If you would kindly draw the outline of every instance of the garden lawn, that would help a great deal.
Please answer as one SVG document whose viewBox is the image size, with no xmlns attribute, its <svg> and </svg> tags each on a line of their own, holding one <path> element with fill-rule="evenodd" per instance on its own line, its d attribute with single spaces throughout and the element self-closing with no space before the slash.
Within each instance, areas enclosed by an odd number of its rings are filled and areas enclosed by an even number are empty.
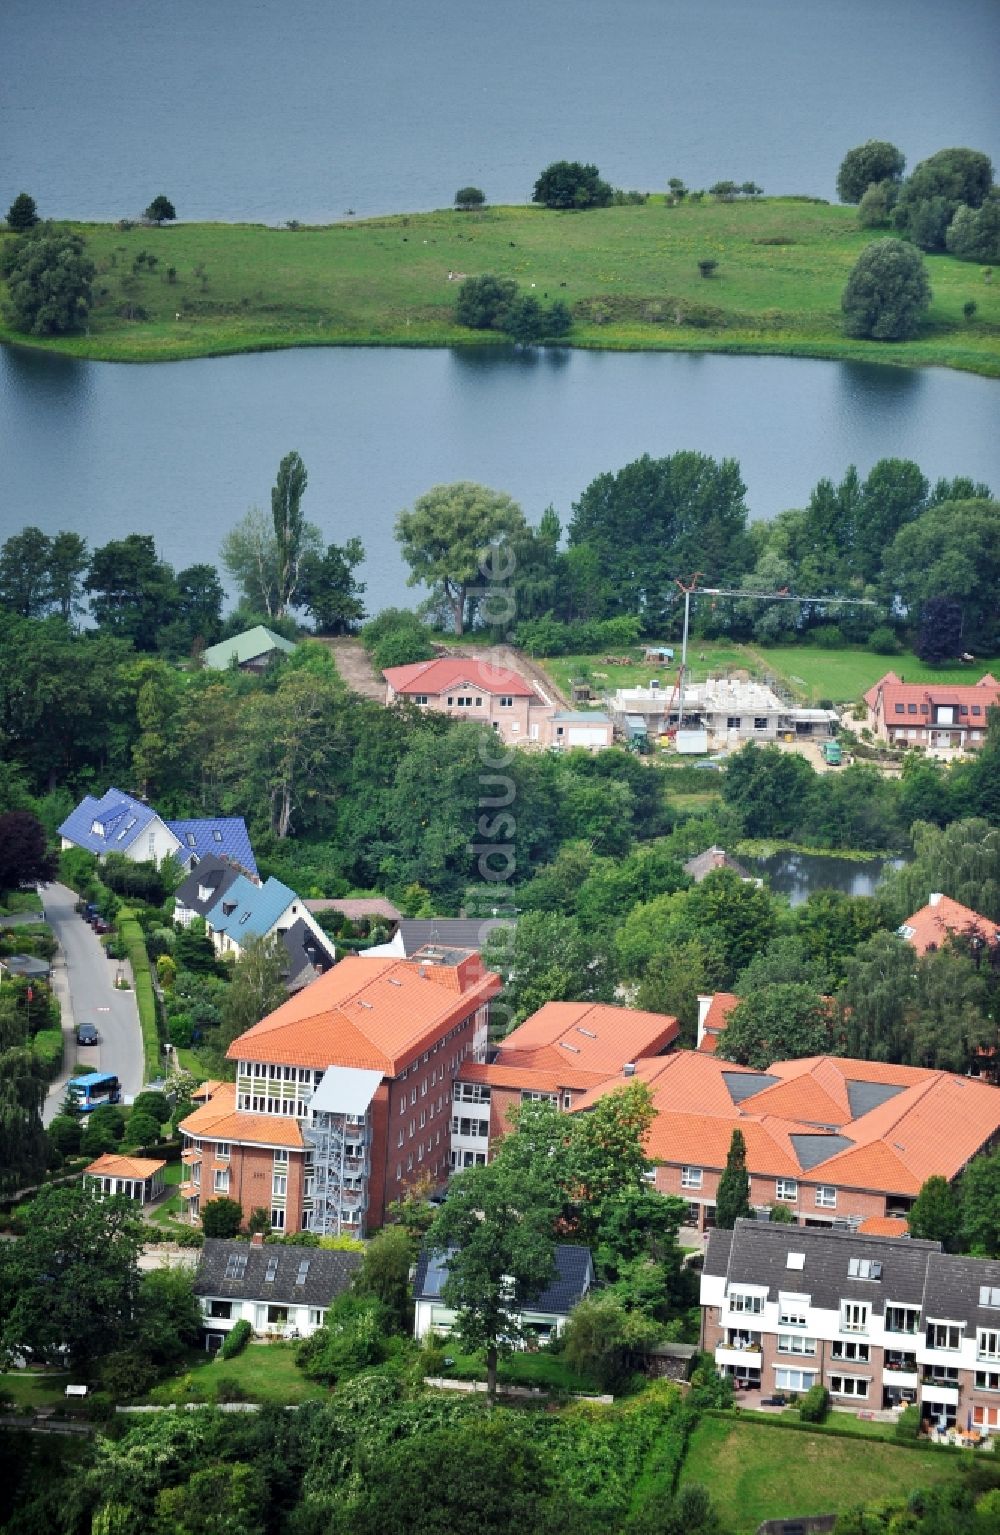
<svg viewBox="0 0 1000 1535">
<path fill-rule="evenodd" d="M 754 656 L 759 657 L 765 669 L 773 672 L 806 704 L 816 704 L 823 698 L 839 703 L 855 701 L 890 669 L 907 682 L 965 683 L 972 684 L 987 672 L 998 673 L 1000 657 L 977 657 L 974 664 L 955 663 L 939 666 L 927 665 L 911 653 L 894 656 L 876 655 L 858 646 L 833 650 L 804 645 L 753 649 Z"/>
<path fill-rule="evenodd" d="M 0 1397 L 7 1396 L 13 1399 L 16 1410 L 51 1408 L 56 1407 L 61 1409 L 67 1406 L 65 1388 L 72 1378 L 68 1372 L 55 1371 L 41 1375 L 30 1374 L 24 1371 L 15 1370 L 0 1374 Z"/>
<path fill-rule="evenodd" d="M 219 1382 L 234 1383 L 244 1392 L 244 1400 L 258 1403 L 293 1404 L 326 1396 L 326 1387 L 307 1380 L 295 1363 L 296 1344 L 251 1342 L 243 1352 L 228 1360 L 204 1353 L 192 1355 L 185 1369 L 177 1376 L 156 1386 L 149 1394 L 149 1401 L 161 1405 L 190 1402 L 215 1403 Z"/>
<path fill-rule="evenodd" d="M 856 209 L 796 198 L 687 203 L 670 209 L 659 195 L 642 206 L 621 206 L 581 213 L 513 205 L 469 213 L 446 210 L 291 230 L 248 224 L 196 223 L 122 229 L 109 224 L 78 225 L 97 268 L 94 305 L 85 334 L 29 342 L 65 354 L 117 361 L 161 360 L 285 346 L 325 344 L 452 345 L 503 339 L 456 325 L 457 277 L 489 272 L 514 279 L 544 301 L 563 300 L 575 318 L 568 345 L 598 348 L 766 353 L 955 367 L 1000 376 L 1000 286 L 987 283 L 979 265 L 940 255 L 925 258 L 934 297 L 919 338 L 903 343 L 850 340 L 842 334 L 840 296 L 860 251 L 885 232 L 859 230 Z M 719 264 L 710 279 L 701 278 L 698 262 L 709 257 Z M 962 306 L 971 299 L 978 305 L 974 320 L 965 320 Z M 155 270 L 134 262 L 142 252 L 155 257 Z M 0 338 L 22 341 L 3 323 Z"/>
<path fill-rule="evenodd" d="M 692 1434 L 679 1481 L 700 1483 L 709 1489 L 725 1528 L 735 1535 L 750 1535 L 764 1519 L 841 1512 L 857 1506 L 904 1494 L 916 1487 L 951 1480 L 959 1475 L 959 1456 L 916 1451 L 870 1439 L 862 1441 L 783 1429 L 763 1423 L 705 1417 Z"/>
</svg>

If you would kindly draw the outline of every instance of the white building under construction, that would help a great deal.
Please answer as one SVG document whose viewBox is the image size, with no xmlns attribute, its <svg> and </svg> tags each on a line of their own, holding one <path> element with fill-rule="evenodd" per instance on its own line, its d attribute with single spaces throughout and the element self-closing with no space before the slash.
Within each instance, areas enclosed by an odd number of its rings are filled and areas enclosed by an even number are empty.
<svg viewBox="0 0 1000 1535">
<path fill-rule="evenodd" d="M 665 688 L 653 679 L 647 687 L 617 689 L 610 700 L 610 712 L 623 733 L 633 742 L 643 735 L 650 739 L 677 732 L 679 750 L 700 751 L 738 746 L 749 740 L 765 742 L 806 737 L 822 739 L 835 735 L 838 717 L 834 709 L 800 708 L 778 696 L 771 688 L 759 682 L 724 678 L 710 678 L 702 682 L 684 684 L 683 692 L 672 684 Z"/>
</svg>

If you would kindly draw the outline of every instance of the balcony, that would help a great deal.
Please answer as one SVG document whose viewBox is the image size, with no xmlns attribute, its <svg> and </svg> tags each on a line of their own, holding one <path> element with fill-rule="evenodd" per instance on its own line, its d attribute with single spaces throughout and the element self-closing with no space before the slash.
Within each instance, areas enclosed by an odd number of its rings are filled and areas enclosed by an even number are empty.
<svg viewBox="0 0 1000 1535">
<path fill-rule="evenodd" d="M 190 1198 L 201 1193 L 200 1185 L 188 1181 L 183 1181 L 178 1186 L 178 1194 L 183 1198 Z"/>
<path fill-rule="evenodd" d="M 929 1405 L 940 1406 L 958 1406 L 959 1398 L 959 1389 L 957 1385 L 945 1385 L 935 1382 L 921 1382 L 921 1402 Z"/>
<path fill-rule="evenodd" d="M 749 1369 L 760 1371 L 762 1364 L 762 1352 L 760 1344 L 749 1343 L 746 1347 L 738 1347 L 733 1344 L 727 1343 L 718 1345 L 715 1351 L 715 1361 L 718 1367 L 732 1367 L 741 1371 Z"/>
<path fill-rule="evenodd" d="M 189 1166 L 202 1160 L 202 1152 L 193 1148 L 187 1148 L 182 1151 L 180 1159 L 183 1165 Z"/>
<path fill-rule="evenodd" d="M 919 1383 L 919 1376 L 915 1366 L 912 1370 L 903 1370 L 886 1365 L 883 1369 L 883 1385 L 887 1388 L 903 1388 L 915 1390 Z"/>
</svg>

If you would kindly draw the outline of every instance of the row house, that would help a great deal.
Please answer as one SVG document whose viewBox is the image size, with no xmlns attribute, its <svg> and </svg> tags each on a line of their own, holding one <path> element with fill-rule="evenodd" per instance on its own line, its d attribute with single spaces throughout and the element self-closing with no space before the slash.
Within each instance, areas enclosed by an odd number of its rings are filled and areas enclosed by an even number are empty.
<svg viewBox="0 0 1000 1535">
<path fill-rule="evenodd" d="M 269 1210 L 272 1231 L 362 1235 L 383 1222 L 387 1206 L 416 1184 L 443 1184 L 450 1166 L 450 1115 L 454 1080 L 467 1060 L 486 1058 L 490 1001 L 500 989 L 500 977 L 484 969 L 478 955 L 438 949 L 403 960 L 347 957 L 233 1042 L 227 1054 L 236 1067 L 236 1083 L 205 1083 L 202 1104 L 182 1122 L 182 1159 L 188 1174 L 180 1189 L 189 1217 L 196 1220 L 205 1201 L 223 1195 L 240 1202 L 247 1217 L 257 1208 Z"/>
<path fill-rule="evenodd" d="M 1000 706 L 1000 683 L 987 672 L 975 684 L 959 685 L 933 682 L 906 684 L 895 672 L 889 671 L 863 695 L 867 711 L 867 726 L 877 738 L 896 745 L 910 747 L 918 746 L 961 751 L 981 749 L 986 739 L 989 709 Z"/>
<path fill-rule="evenodd" d="M 761 1209 L 780 1203 L 804 1226 L 859 1225 L 870 1218 L 905 1217 L 925 1180 L 934 1174 L 953 1181 L 975 1155 L 992 1147 L 1000 1131 L 1000 1090 L 981 1081 L 934 1070 L 830 1057 L 773 1063 L 766 1072 L 743 1068 L 704 1051 L 680 1051 L 657 1059 L 636 1061 L 634 1075 L 649 1085 L 656 1113 L 646 1148 L 655 1169 L 655 1188 L 687 1201 L 689 1223 L 702 1232 L 714 1226 L 716 1194 L 735 1128 L 744 1134 L 752 1204 Z M 583 1113 L 622 1080 L 621 1074 L 582 1094 L 571 1108 Z"/>
<path fill-rule="evenodd" d="M 562 1111 L 571 1111 L 584 1094 L 611 1077 L 627 1079 L 640 1057 L 654 1057 L 674 1046 L 679 1030 L 678 1021 L 671 1016 L 604 1004 L 550 1001 L 506 1037 L 489 1062 L 467 1061 L 454 1084 L 451 1130 L 451 1167 L 456 1170 L 488 1161 L 491 1146 L 510 1129 L 510 1110 L 528 1101 L 549 1101 Z"/>
<path fill-rule="evenodd" d="M 207 1351 L 214 1352 L 224 1344 L 227 1334 L 241 1321 L 247 1322 L 258 1337 L 308 1337 L 322 1326 L 330 1303 L 350 1288 L 363 1262 L 360 1252 L 333 1251 L 265 1243 L 259 1233 L 249 1241 L 205 1239 L 192 1286 L 202 1315 L 202 1335 Z"/>
<path fill-rule="evenodd" d="M 387 705 L 402 700 L 427 710 L 487 725 L 497 732 L 508 746 L 531 743 L 546 747 L 600 750 L 613 744 L 613 725 L 608 715 L 595 711 L 560 711 L 554 700 L 511 668 L 468 658 L 442 658 L 384 669 Z"/>
<path fill-rule="evenodd" d="M 145 802 L 111 786 L 101 797 L 85 796 L 59 827 L 62 849 L 78 847 L 95 854 L 101 861 L 112 852 L 135 862 L 160 862 L 171 856 L 186 875 L 209 855 L 227 860 L 256 881 L 258 871 L 243 817 L 217 817 L 167 821 Z"/>
<path fill-rule="evenodd" d="M 1000 1430 L 1000 1262 L 945 1254 L 937 1242 L 814 1230 L 741 1219 L 733 1231 L 711 1231 L 701 1281 L 701 1346 L 714 1356 L 717 1368 L 743 1386 L 770 1392 L 804 1391 L 821 1382 L 837 1406 L 880 1410 L 918 1403 L 922 1417 L 942 1428 L 957 1425 L 989 1434 Z"/>
</svg>

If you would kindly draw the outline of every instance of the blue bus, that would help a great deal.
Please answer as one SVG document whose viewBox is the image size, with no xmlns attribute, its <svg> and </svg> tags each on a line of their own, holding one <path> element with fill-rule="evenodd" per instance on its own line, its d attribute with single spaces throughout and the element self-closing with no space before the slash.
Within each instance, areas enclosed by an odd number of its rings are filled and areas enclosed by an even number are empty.
<svg viewBox="0 0 1000 1535">
<path fill-rule="evenodd" d="M 118 1077 L 113 1074 L 95 1072 L 69 1080 L 67 1087 L 76 1100 L 79 1110 L 85 1113 L 105 1104 L 116 1104 L 121 1102 L 121 1087 Z"/>
</svg>

